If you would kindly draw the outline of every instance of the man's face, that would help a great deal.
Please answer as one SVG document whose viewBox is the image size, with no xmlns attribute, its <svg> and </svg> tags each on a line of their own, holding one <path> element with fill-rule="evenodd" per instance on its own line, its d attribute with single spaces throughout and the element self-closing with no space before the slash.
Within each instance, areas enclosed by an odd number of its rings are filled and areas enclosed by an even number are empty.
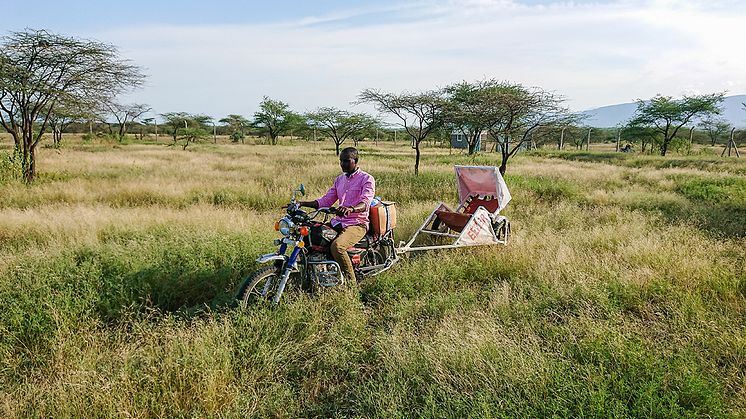
<svg viewBox="0 0 746 419">
<path fill-rule="evenodd" d="M 343 172 L 348 174 L 352 173 L 356 170 L 357 166 L 355 160 L 345 153 L 340 154 L 340 166 Z"/>
</svg>

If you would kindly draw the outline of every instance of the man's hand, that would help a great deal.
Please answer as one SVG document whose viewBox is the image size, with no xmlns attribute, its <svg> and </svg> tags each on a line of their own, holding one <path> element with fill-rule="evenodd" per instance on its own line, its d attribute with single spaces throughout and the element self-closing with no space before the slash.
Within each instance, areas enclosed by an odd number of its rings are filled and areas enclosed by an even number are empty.
<svg viewBox="0 0 746 419">
<path fill-rule="evenodd" d="M 338 210 L 339 215 L 347 217 L 346 216 L 348 215 L 353 212 L 354 212 L 354 207 L 340 206 L 339 205 Z"/>
</svg>

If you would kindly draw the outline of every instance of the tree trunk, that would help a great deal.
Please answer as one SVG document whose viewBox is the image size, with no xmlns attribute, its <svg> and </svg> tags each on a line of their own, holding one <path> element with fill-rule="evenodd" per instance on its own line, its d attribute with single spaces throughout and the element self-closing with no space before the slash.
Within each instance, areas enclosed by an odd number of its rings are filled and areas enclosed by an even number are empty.
<svg viewBox="0 0 746 419">
<path fill-rule="evenodd" d="M 14 150 L 19 153 L 22 149 L 22 137 L 18 131 L 11 132 L 14 142 Z"/>
<path fill-rule="evenodd" d="M 336 155 L 339 156 L 340 154 L 340 147 L 341 143 L 336 139 L 335 138 L 335 143 Z"/>
<path fill-rule="evenodd" d="M 663 143 L 661 144 L 660 153 L 661 151 L 661 156 L 665 156 L 667 152 L 668 144 L 669 146 L 670 139 L 664 139 Z"/>
<path fill-rule="evenodd" d="M 36 173 L 35 168 L 35 147 L 30 146 L 28 147 L 24 147 L 24 150 L 22 164 L 23 178 L 26 183 L 32 183 L 35 178 Z"/>
<path fill-rule="evenodd" d="M 507 167 L 507 163 L 509 158 L 509 152 L 508 147 L 509 141 L 508 143 L 507 138 L 504 144 L 502 144 L 501 151 L 501 164 L 499 168 L 501 175 L 504 175 L 506 171 Z"/>
<path fill-rule="evenodd" d="M 420 157 L 421 154 L 419 146 L 420 145 L 420 141 L 415 141 L 416 160 L 415 161 L 415 170 L 414 170 L 416 177 L 419 173 L 419 169 Z"/>
<path fill-rule="evenodd" d="M 469 155 L 473 155 L 475 152 L 477 141 L 475 140 L 468 142 L 468 153 Z"/>
</svg>

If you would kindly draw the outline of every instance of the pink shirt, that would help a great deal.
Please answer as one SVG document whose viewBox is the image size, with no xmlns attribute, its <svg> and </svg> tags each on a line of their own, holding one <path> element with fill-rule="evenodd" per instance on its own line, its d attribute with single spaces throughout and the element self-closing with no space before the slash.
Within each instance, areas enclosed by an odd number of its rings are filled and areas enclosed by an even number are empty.
<svg viewBox="0 0 746 419">
<path fill-rule="evenodd" d="M 369 206 L 375 194 L 375 181 L 372 175 L 358 169 L 349 176 L 344 173 L 336 178 L 333 185 L 324 196 L 317 200 L 319 208 L 328 208 L 338 201 L 340 206 L 354 207 L 363 201 L 366 205 L 364 211 L 351 213 L 345 217 L 336 216 L 331 222 L 334 227 L 341 223 L 343 228 L 353 225 L 362 225 L 367 228 L 369 224 Z"/>
</svg>

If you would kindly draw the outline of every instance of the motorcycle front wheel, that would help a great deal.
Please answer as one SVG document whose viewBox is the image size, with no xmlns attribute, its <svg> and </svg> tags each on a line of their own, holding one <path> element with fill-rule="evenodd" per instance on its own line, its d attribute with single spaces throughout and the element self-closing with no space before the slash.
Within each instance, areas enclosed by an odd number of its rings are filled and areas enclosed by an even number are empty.
<svg viewBox="0 0 746 419">
<path fill-rule="evenodd" d="M 236 297 L 240 307 L 245 308 L 255 304 L 260 301 L 270 301 L 274 295 L 280 279 L 277 268 L 272 266 L 268 266 L 257 270 L 245 278 L 242 282 Z"/>
</svg>

